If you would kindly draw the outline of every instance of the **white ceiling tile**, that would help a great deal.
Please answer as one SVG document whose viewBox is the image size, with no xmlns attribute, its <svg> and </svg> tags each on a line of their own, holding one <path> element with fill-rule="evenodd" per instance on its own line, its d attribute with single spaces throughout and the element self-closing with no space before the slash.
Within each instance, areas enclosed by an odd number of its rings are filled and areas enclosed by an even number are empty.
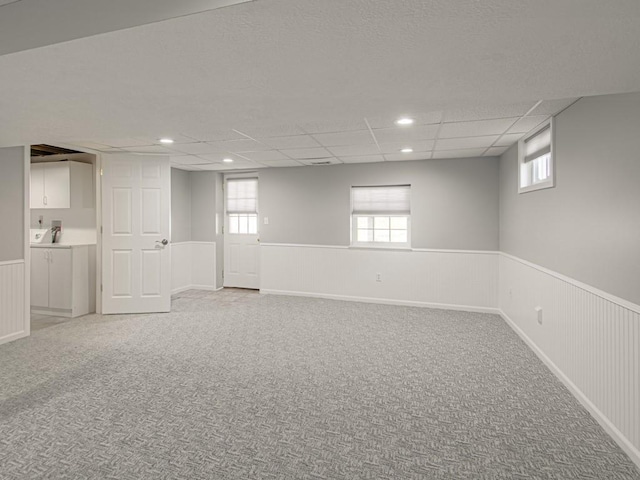
<svg viewBox="0 0 640 480">
<path fill-rule="evenodd" d="M 378 143 L 406 142 L 416 140 L 422 140 L 435 139 L 439 125 L 412 125 L 412 126 L 375 129 L 373 131 Z"/>
<path fill-rule="evenodd" d="M 414 122 L 414 126 L 419 125 L 436 124 L 440 123 L 442 116 L 442 111 L 435 111 L 416 114 L 411 114 L 392 116 L 368 117 L 367 120 L 372 129 L 391 128 L 396 126 L 395 122 L 398 118 L 403 117 L 413 118 Z"/>
<path fill-rule="evenodd" d="M 374 155 L 379 154 L 380 150 L 378 149 L 377 145 L 373 144 L 369 144 L 367 145 L 358 145 L 342 146 L 330 147 L 326 148 L 336 157 L 349 156 Z"/>
<path fill-rule="evenodd" d="M 496 147 L 507 147 L 512 145 L 518 141 L 523 135 L 522 133 L 517 133 L 513 134 L 506 134 L 501 137 L 495 144 Z"/>
<path fill-rule="evenodd" d="M 509 147 L 492 147 L 487 150 L 484 154 L 484 156 L 499 156 L 506 152 L 508 148 Z"/>
<path fill-rule="evenodd" d="M 266 161 L 265 160 L 264 165 L 268 167 L 294 167 L 298 166 L 298 167 L 302 165 L 301 163 L 294 160 L 286 159 L 284 160 L 280 160 Z"/>
<path fill-rule="evenodd" d="M 160 135 L 153 137 L 140 137 L 140 140 L 143 140 L 149 142 L 148 144 L 168 145 L 160 142 L 160 138 L 166 138 L 174 140 L 174 143 L 170 145 L 185 143 L 193 143 L 196 139 L 186 136 L 178 134 L 169 134 L 165 135 Z"/>
<path fill-rule="evenodd" d="M 341 164 L 342 162 L 336 158 L 330 157 L 326 157 L 328 158 L 324 158 L 304 159 L 299 161 L 305 165 L 314 166 L 319 166 L 333 164 Z"/>
<path fill-rule="evenodd" d="M 199 157 L 195 155 L 186 155 L 182 156 L 171 156 L 171 163 L 183 165 L 199 165 L 206 164 L 211 162 L 205 159 Z"/>
<path fill-rule="evenodd" d="M 300 128 L 309 134 L 331 133 L 338 132 L 347 132 L 367 129 L 367 126 L 363 118 L 358 119 L 344 120 L 332 122 L 314 122 L 304 123 L 300 125 Z"/>
<path fill-rule="evenodd" d="M 537 102 L 533 101 L 506 105 L 480 106 L 473 108 L 462 108 L 447 110 L 444 114 L 444 122 L 457 122 L 516 117 L 524 116 Z"/>
<path fill-rule="evenodd" d="M 344 163 L 369 163 L 384 162 L 384 155 L 359 155 L 357 156 L 342 156 L 338 158 Z"/>
<path fill-rule="evenodd" d="M 401 153 L 400 150 L 407 148 L 411 148 L 415 152 L 428 152 L 432 150 L 434 145 L 434 140 L 418 140 L 414 141 L 400 142 L 380 143 L 379 146 L 381 151 L 385 154 L 392 154 Z"/>
<path fill-rule="evenodd" d="M 191 141 L 210 142 L 244 139 L 248 138 L 230 129 L 218 130 L 211 130 L 204 128 L 183 130 L 182 129 L 181 134 L 194 140 Z"/>
<path fill-rule="evenodd" d="M 218 142 L 207 142 L 219 151 L 236 153 L 247 152 L 262 151 L 271 150 L 272 148 L 262 143 L 246 138 L 239 140 L 233 140 Z"/>
<path fill-rule="evenodd" d="M 485 148 L 490 146 L 500 137 L 497 135 L 493 135 L 489 136 L 475 137 L 444 139 L 439 139 L 436 144 L 436 150 L 452 150 L 474 148 Z"/>
<path fill-rule="evenodd" d="M 546 115 L 536 115 L 534 116 L 530 116 L 524 117 L 516 122 L 514 126 L 509 129 L 508 133 L 526 133 L 530 131 L 545 121 L 550 117 Z"/>
<path fill-rule="evenodd" d="M 356 145 L 371 144 L 375 142 L 369 130 L 360 130 L 362 131 L 350 132 L 343 132 L 319 134 L 312 135 L 317 142 L 326 147 Z"/>
<path fill-rule="evenodd" d="M 459 158 L 467 158 L 478 157 L 482 156 L 485 150 L 484 148 L 477 148 L 473 149 L 465 149 L 442 151 L 437 151 L 433 152 L 433 159 Z"/>
<path fill-rule="evenodd" d="M 302 135 L 306 133 L 299 127 L 295 125 L 266 125 L 262 126 L 251 126 L 233 129 L 237 132 L 252 138 L 254 139 L 270 137 L 278 137 Z"/>
<path fill-rule="evenodd" d="M 570 99 L 545 100 L 532 111 L 530 115 L 548 115 L 550 116 L 555 115 L 569 106 L 573 103 L 579 99 L 575 98 L 568 98 Z"/>
<path fill-rule="evenodd" d="M 443 124 L 438 138 L 446 138 L 467 137 L 500 134 L 504 133 L 518 118 L 509 118 L 505 119 L 499 119 L 451 123 L 447 123 Z"/>
<path fill-rule="evenodd" d="M 102 139 L 97 139 L 95 143 L 99 143 L 107 145 L 111 147 L 132 147 L 147 146 L 155 144 L 151 139 L 140 137 L 132 137 L 130 138 Z"/>
<path fill-rule="evenodd" d="M 266 162 L 288 160 L 290 159 L 287 156 L 276 150 L 268 150 L 270 151 L 250 152 L 245 152 L 241 153 L 241 156 L 250 160 L 258 162 Z"/>
<path fill-rule="evenodd" d="M 309 159 L 324 158 L 331 157 L 331 153 L 327 150 L 323 148 L 304 148 L 302 149 L 293 149 L 281 150 L 282 153 L 293 159 L 301 160 L 302 159 Z"/>
<path fill-rule="evenodd" d="M 430 159 L 432 155 L 430 151 L 426 152 L 407 153 L 405 154 L 401 153 L 389 154 L 383 156 L 388 161 L 407 161 L 426 160 Z"/>
<path fill-rule="evenodd" d="M 254 163 L 249 160 L 237 154 L 225 152 L 226 153 L 217 153 L 197 155 L 201 158 L 213 163 L 223 163 L 223 159 L 229 158 L 235 161 L 232 163 L 250 163 L 248 162 Z"/>
<path fill-rule="evenodd" d="M 296 135 L 294 136 L 271 137 L 265 138 L 258 138 L 259 141 L 277 150 L 305 148 L 320 147 L 319 143 L 309 135 Z"/>
<path fill-rule="evenodd" d="M 150 146 L 125 147 L 122 149 L 132 153 L 162 154 L 166 154 L 168 155 L 175 154 L 175 152 L 165 147 L 158 145 L 152 145 Z"/>
<path fill-rule="evenodd" d="M 174 145 L 167 147 L 173 151 L 182 152 L 188 154 L 196 154 L 194 155 L 202 154 L 215 153 L 221 151 L 211 144 L 204 142 L 199 142 L 195 143 L 189 143 Z"/>
<path fill-rule="evenodd" d="M 216 171 L 229 170 L 233 170 L 235 167 L 225 164 L 214 163 L 210 164 L 206 164 L 202 165 L 192 166 L 192 168 L 196 169 L 199 171 Z"/>
</svg>

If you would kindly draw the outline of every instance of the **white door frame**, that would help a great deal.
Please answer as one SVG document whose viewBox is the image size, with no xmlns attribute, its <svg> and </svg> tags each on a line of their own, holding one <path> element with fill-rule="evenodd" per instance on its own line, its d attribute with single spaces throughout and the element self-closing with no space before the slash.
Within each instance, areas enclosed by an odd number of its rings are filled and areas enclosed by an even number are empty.
<svg viewBox="0 0 640 480">
<path fill-rule="evenodd" d="M 30 336 L 31 312 L 30 313 L 31 304 L 31 287 L 30 274 L 31 270 L 30 245 L 30 229 L 31 215 L 30 210 L 31 160 L 31 144 L 24 146 L 23 158 L 24 172 L 24 181 L 23 185 L 24 195 L 24 223 L 23 227 L 24 243 L 24 272 L 23 276 L 24 280 L 24 321 L 23 328 L 24 336 Z"/>
<path fill-rule="evenodd" d="M 228 270 L 227 265 L 226 241 L 228 233 L 228 217 L 226 207 L 227 201 L 227 197 L 226 193 L 227 189 L 227 180 L 231 179 L 254 178 L 258 179 L 258 190 L 257 207 L 258 211 L 257 228 L 258 242 L 260 242 L 260 219 L 259 214 L 260 198 L 260 186 L 259 171 L 252 171 L 250 172 L 223 173 L 223 179 L 222 183 L 223 187 L 223 212 L 222 210 L 223 218 L 223 267 L 223 277 L 222 288 L 224 288 L 225 281 L 224 276 L 224 272 Z M 260 271 L 258 270 L 258 279 L 260 279 Z M 258 261 L 258 268 L 259 268 L 260 261 Z"/>
</svg>

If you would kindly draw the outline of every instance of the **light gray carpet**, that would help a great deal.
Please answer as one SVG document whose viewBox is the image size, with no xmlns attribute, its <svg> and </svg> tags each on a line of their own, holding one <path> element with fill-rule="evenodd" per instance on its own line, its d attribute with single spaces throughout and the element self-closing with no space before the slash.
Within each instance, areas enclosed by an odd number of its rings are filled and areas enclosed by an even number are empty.
<svg viewBox="0 0 640 480">
<path fill-rule="evenodd" d="M 590 416 L 498 316 L 231 292 L 210 293 L 190 292 L 176 297 L 172 314 L 100 317 L 95 315 L 46 328 L 26 339 L 0 346 L 0 475 L 1 479 L 76 478 L 125 479 L 543 479 L 640 479 L 632 463 Z"/>
</svg>

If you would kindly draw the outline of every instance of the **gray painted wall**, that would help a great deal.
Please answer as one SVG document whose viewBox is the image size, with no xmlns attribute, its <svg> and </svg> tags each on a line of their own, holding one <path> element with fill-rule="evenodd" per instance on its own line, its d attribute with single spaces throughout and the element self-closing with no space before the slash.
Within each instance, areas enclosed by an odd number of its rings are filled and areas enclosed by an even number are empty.
<svg viewBox="0 0 640 480">
<path fill-rule="evenodd" d="M 0 148 L 0 168 L 2 173 L 0 177 L 0 225 L 2 225 L 2 232 L 0 236 L 0 261 L 6 261 L 24 259 L 24 147 L 10 147 L 8 148 Z"/>
<path fill-rule="evenodd" d="M 640 129 L 640 93 L 584 98 L 557 116 L 555 126 L 556 187 L 518 195 L 517 190 L 517 148 L 513 147 L 502 156 L 500 163 L 500 249 L 640 305 L 640 150 L 638 141 Z"/>
<path fill-rule="evenodd" d="M 191 172 L 191 241 L 206 241 L 211 242 L 216 241 L 215 209 L 216 205 L 216 172 L 209 171 Z"/>
<path fill-rule="evenodd" d="M 263 243 L 281 243 L 335 245 L 350 245 L 350 186 L 358 185 L 412 184 L 412 248 L 498 250 L 498 159 L 494 157 L 477 158 L 312 167 L 262 169 L 259 175 L 260 238 Z M 269 217 L 269 225 L 264 225 L 264 216 Z"/>
<path fill-rule="evenodd" d="M 174 243 L 187 241 L 191 241 L 191 172 L 173 168 L 171 170 L 171 241 Z"/>
</svg>

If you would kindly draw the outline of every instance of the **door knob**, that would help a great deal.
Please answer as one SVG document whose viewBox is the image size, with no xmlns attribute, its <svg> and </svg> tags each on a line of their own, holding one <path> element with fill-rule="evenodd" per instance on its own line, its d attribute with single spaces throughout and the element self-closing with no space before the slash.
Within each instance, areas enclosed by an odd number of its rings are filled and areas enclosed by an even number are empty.
<svg viewBox="0 0 640 480">
<path fill-rule="evenodd" d="M 164 246 L 165 246 L 169 243 L 167 239 L 164 239 L 160 241 L 156 241 L 156 243 L 160 243 Z"/>
</svg>

